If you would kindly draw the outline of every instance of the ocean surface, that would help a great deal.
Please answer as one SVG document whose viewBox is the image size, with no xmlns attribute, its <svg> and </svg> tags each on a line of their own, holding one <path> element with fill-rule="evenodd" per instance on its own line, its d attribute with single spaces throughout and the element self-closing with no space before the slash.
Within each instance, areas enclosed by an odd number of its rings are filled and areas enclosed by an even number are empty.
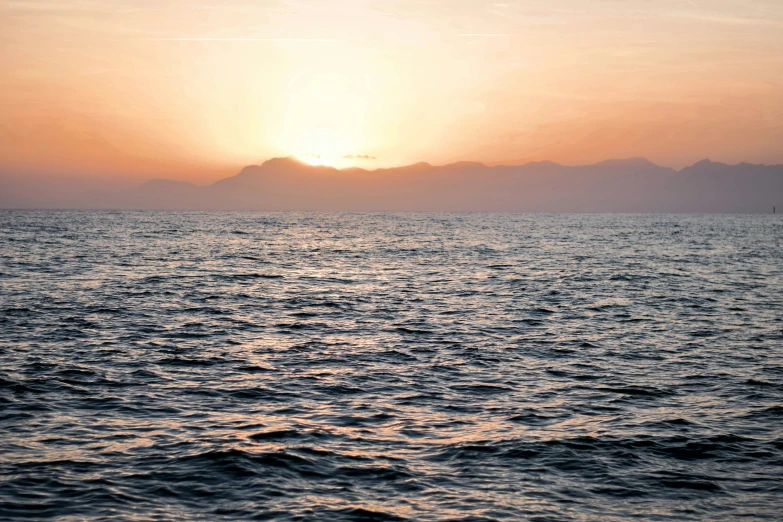
<svg viewBox="0 0 783 522">
<path fill-rule="evenodd" d="M 779 520 L 783 511 L 783 215 L 356 214 L 213 212 L 4 211 L 0 213 L 0 520 L 329 520 Z"/>
</svg>

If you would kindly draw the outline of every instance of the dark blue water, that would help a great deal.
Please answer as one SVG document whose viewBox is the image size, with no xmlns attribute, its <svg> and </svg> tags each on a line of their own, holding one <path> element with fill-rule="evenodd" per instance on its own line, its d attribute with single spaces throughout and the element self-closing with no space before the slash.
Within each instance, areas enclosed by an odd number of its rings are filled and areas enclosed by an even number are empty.
<svg viewBox="0 0 783 522">
<path fill-rule="evenodd" d="M 4 520 L 627 520 L 780 519 L 783 497 L 783 220 L 773 216 L 409 214 L 355 214 L 3 211 L 0 216 L 0 517 Z"/>
</svg>

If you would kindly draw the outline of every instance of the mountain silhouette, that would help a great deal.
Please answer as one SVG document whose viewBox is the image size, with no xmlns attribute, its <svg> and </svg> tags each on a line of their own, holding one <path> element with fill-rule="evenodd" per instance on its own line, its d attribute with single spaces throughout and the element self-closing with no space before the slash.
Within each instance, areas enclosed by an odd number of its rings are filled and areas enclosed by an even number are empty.
<svg viewBox="0 0 783 522">
<path fill-rule="evenodd" d="M 353 211 L 517 211 L 542 212 L 770 212 L 774 204 L 783 208 L 783 165 L 770 166 L 749 164 L 730 165 L 703 160 L 679 171 L 657 165 L 644 158 L 614 159 L 590 165 L 566 166 L 547 161 L 515 165 L 488 166 L 481 163 L 465 161 L 439 166 L 422 163 L 399 167 L 370 170 L 355 167 L 340 170 L 326 166 L 313 166 L 291 158 L 273 158 L 260 165 L 249 165 L 236 174 L 205 187 L 187 182 L 156 179 L 129 190 L 109 192 L 90 191 L 61 205 L 82 208 L 146 209 Z M 8 201 L 0 200 L 0 205 L 9 207 Z"/>
</svg>

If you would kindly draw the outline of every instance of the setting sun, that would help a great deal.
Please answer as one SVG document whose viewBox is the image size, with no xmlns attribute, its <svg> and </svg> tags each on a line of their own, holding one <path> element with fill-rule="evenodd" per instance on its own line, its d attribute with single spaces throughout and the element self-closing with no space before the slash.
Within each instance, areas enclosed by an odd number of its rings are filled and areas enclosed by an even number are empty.
<svg viewBox="0 0 783 522">
<path fill-rule="evenodd" d="M 328 127 L 320 127 L 314 129 L 303 138 L 302 143 L 298 148 L 302 150 L 294 151 L 294 155 L 301 160 L 312 165 L 318 165 L 335 166 L 340 158 L 347 153 L 347 147 L 346 140 L 336 131 Z"/>
<path fill-rule="evenodd" d="M 287 154 L 293 155 L 305 162 L 315 165 L 341 166 L 343 156 L 363 153 L 366 146 L 364 134 L 369 92 L 366 82 L 349 71 L 322 72 L 317 69 L 294 75 L 287 85 L 286 104 L 282 134 L 279 141 L 279 148 Z M 339 70 L 339 64 L 329 64 Z"/>
</svg>

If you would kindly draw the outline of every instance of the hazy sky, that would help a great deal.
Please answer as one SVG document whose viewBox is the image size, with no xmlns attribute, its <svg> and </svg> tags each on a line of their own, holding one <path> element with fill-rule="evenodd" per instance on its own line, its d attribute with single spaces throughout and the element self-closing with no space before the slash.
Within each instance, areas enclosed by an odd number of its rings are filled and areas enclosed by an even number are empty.
<svg viewBox="0 0 783 522">
<path fill-rule="evenodd" d="M 783 163 L 783 3 L 779 0 L 532 0 L 493 2 L 473 0 L 254 0 L 0 0 L 0 172 L 28 172 L 160 175 L 206 181 L 273 156 L 294 155 L 341 166 L 352 164 L 368 168 L 424 161 L 438 164 L 465 159 L 504 164 L 546 159 L 568 164 L 642 155 L 660 164 L 679 167 L 708 156 L 716 161 Z M 346 155 L 368 155 L 378 159 L 341 159 Z"/>
</svg>

